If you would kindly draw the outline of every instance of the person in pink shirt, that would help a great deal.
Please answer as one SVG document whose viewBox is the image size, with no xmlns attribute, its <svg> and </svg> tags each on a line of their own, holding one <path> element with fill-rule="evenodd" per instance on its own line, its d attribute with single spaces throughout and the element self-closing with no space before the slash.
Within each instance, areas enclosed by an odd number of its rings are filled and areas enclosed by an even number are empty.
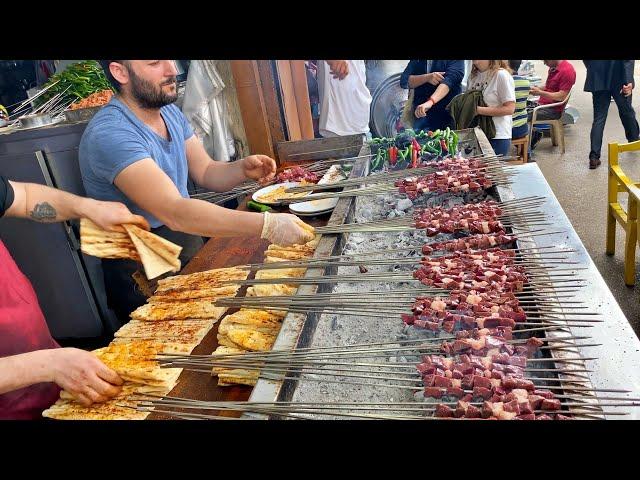
<svg viewBox="0 0 640 480">
<path fill-rule="evenodd" d="M 544 62 L 549 68 L 548 76 L 545 85 L 542 89 L 535 86 L 531 87 L 530 94 L 539 97 L 538 105 L 546 105 L 561 102 L 565 100 L 576 81 L 576 71 L 569 61 L 565 60 L 544 60 Z M 561 118 L 564 110 L 564 106 L 558 106 L 539 110 L 537 114 L 537 120 L 552 120 Z M 540 131 L 533 130 L 532 149 L 542 136 Z M 529 121 L 531 121 L 531 111 L 529 114 Z"/>
<path fill-rule="evenodd" d="M 108 400 L 119 392 L 122 379 L 90 352 L 74 348 L 60 348 L 50 333 L 33 288 L 27 277 L 21 272 L 0 239 L 0 419 L 41 419 L 41 413 L 58 399 L 61 388 L 69 393 L 79 402 L 85 405 Z M 24 218 L 46 223 L 86 217 L 103 228 L 110 230 L 123 223 L 133 223 L 149 230 L 149 225 L 143 217 L 132 214 L 125 205 L 114 202 L 104 202 L 80 197 L 42 185 L 10 181 L 0 175 L 0 216 Z"/>
</svg>

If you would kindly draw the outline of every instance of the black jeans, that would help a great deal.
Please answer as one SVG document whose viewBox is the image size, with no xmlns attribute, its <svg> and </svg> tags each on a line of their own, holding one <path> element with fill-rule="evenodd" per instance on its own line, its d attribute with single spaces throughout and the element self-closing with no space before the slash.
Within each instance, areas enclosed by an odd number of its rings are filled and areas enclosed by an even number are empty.
<svg viewBox="0 0 640 480">
<path fill-rule="evenodd" d="M 132 275 L 139 270 L 143 272 L 142 266 L 138 263 L 131 260 L 119 259 L 102 259 L 102 265 L 108 306 L 115 314 L 121 324 L 129 322 L 129 316 L 132 311 L 146 303 L 146 298 L 139 289 Z M 179 256 L 183 268 L 201 248 L 204 244 L 202 237 L 190 235 L 184 233 L 172 231 L 166 225 L 152 229 L 152 232 L 157 234 L 170 241 L 184 247 Z"/>
<path fill-rule="evenodd" d="M 593 122 L 591 132 L 591 148 L 590 157 L 593 156 L 600 159 L 603 133 L 609 109 L 611 96 L 613 97 L 618 109 L 620 118 L 624 128 L 627 141 L 637 141 L 640 137 L 640 131 L 639 127 L 632 104 L 632 96 L 625 97 L 620 92 L 615 90 L 611 91 L 600 91 L 592 92 L 593 104 Z"/>
</svg>

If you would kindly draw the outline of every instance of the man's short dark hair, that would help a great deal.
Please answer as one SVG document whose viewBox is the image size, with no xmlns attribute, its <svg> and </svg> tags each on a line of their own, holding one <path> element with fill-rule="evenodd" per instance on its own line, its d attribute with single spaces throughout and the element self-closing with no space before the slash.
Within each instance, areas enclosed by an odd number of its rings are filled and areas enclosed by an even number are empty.
<svg viewBox="0 0 640 480">
<path fill-rule="evenodd" d="M 109 66 L 111 62 L 123 63 L 124 65 L 125 60 L 98 60 L 104 71 L 105 75 L 108 80 L 116 90 L 117 92 L 121 92 L 121 85 L 112 75 L 110 71 Z"/>
<path fill-rule="evenodd" d="M 519 70 L 522 60 L 508 60 L 509 66 L 515 75 L 516 74 L 517 74 Z"/>
</svg>

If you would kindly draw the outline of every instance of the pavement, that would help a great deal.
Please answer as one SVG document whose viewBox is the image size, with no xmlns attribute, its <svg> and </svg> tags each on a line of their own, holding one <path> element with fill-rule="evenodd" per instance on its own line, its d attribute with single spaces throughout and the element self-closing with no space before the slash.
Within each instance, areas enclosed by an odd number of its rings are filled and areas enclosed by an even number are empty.
<svg viewBox="0 0 640 480">
<path fill-rule="evenodd" d="M 603 138 L 602 165 L 593 171 L 588 168 L 588 156 L 590 149 L 590 132 L 593 114 L 591 93 L 583 91 L 586 72 L 583 62 L 570 60 L 576 70 L 577 78 L 569 104 L 580 112 L 580 117 L 576 124 L 565 127 L 566 153 L 562 154 L 559 146 L 553 147 L 549 138 L 543 138 L 535 148 L 533 156 L 570 220 L 574 228 L 637 335 L 640 335 L 640 262 L 640 247 L 636 252 L 636 287 L 627 287 L 624 283 L 623 275 L 624 265 L 624 231 L 618 225 L 616 235 L 616 252 L 614 256 L 605 255 L 607 199 L 607 143 L 612 142 L 627 142 L 615 102 L 611 103 Z M 620 165 L 630 178 L 640 181 L 640 151 L 621 154 Z M 535 73 L 545 79 L 549 69 L 540 61 L 535 61 Z M 637 113 L 640 107 L 640 93 L 633 95 L 632 103 Z M 640 85 L 640 62 L 636 60 L 635 82 Z M 626 194 L 619 197 L 626 207 Z"/>
</svg>

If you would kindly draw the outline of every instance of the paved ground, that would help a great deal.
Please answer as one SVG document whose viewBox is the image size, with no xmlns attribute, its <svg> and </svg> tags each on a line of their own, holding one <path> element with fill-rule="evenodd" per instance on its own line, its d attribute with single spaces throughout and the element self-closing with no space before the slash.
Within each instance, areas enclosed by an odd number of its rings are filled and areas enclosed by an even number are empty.
<svg viewBox="0 0 640 480">
<path fill-rule="evenodd" d="M 586 72 L 582 61 L 571 61 L 577 72 L 577 80 L 569 104 L 579 110 L 580 118 L 576 124 L 565 128 L 566 152 L 563 156 L 559 147 L 552 147 L 550 139 L 544 138 L 534 150 L 534 157 L 586 248 L 634 329 L 636 335 L 640 335 L 640 299 L 638 287 L 626 287 L 623 280 L 623 261 L 624 231 L 618 226 L 616 240 L 616 255 L 610 257 L 605 254 L 607 187 L 607 143 L 617 141 L 622 142 L 626 141 L 615 102 L 611 103 L 603 138 L 602 165 L 593 171 L 588 169 L 588 156 L 590 148 L 590 130 L 593 116 L 591 94 L 583 91 Z M 621 166 L 630 178 L 640 180 L 640 153 L 625 153 L 621 158 Z M 540 62 L 535 62 L 535 72 L 546 79 L 547 68 Z M 637 113 L 640 108 L 640 94 L 634 94 L 633 104 Z M 636 61 L 636 85 L 640 80 L 640 62 Z M 640 271 L 640 253 L 635 257 Z M 640 283 L 640 272 L 636 278 Z"/>
</svg>

